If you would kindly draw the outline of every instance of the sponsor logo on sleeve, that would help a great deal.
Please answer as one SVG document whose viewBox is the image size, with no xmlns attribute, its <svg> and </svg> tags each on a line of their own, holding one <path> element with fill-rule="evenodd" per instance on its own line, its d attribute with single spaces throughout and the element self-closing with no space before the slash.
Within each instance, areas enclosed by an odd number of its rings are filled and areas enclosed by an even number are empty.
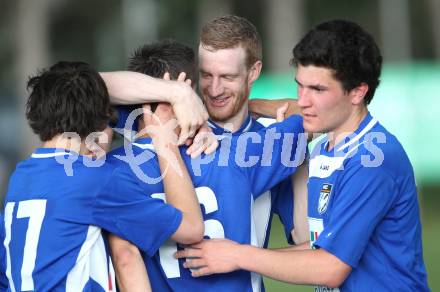
<svg viewBox="0 0 440 292">
<path fill-rule="evenodd" d="M 330 196 L 331 198 L 332 185 L 327 183 L 324 183 L 321 188 L 320 193 L 318 207 L 318 213 L 321 214 L 325 213 L 327 210 L 329 204 Z"/>
</svg>

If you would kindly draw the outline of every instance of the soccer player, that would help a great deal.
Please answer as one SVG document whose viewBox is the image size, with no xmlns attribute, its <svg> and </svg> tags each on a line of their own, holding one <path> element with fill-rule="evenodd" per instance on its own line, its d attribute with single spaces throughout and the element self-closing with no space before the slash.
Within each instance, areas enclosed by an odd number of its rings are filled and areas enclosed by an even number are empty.
<svg viewBox="0 0 440 292">
<path fill-rule="evenodd" d="M 192 159 L 188 156 L 183 157 L 193 180 L 202 209 L 205 222 L 205 237 L 210 238 L 231 238 L 243 243 L 252 243 L 252 205 L 255 198 L 293 172 L 296 167 L 287 167 L 281 164 L 282 143 L 285 133 L 294 133 L 294 140 L 292 145 L 292 139 L 288 144 L 293 147 L 283 153 L 295 152 L 298 136 L 302 132 L 301 119 L 297 116 L 281 125 L 275 125 L 271 130 L 277 130 L 280 137 L 274 141 L 272 153 L 270 143 L 267 150 L 274 156 L 264 163 L 261 161 L 265 131 L 245 133 L 241 136 L 225 133 L 220 143 L 220 148 L 211 156 L 202 155 L 199 159 Z M 188 271 L 183 269 L 182 261 L 178 261 L 171 256 L 180 248 L 175 242 L 170 241 L 161 247 L 156 255 L 152 258 L 144 255 L 153 291 L 181 291 L 186 289 L 206 291 L 252 291 L 260 286 L 260 279 L 252 277 L 251 273 L 243 271 L 223 275 L 219 275 L 206 279 L 193 279 Z M 170 71 L 170 75 L 175 78 L 181 70 L 175 68 L 185 68 L 183 64 L 175 65 L 176 60 L 194 63 L 194 56 L 177 44 L 169 45 L 163 43 L 148 45 L 137 51 L 131 62 L 130 67 L 145 73 L 161 76 L 167 67 Z M 112 154 L 126 156 L 130 151 L 135 158 L 145 151 L 155 155 L 149 138 L 143 138 L 135 141 L 129 148 L 115 150 Z M 144 178 L 156 178 L 160 176 L 157 166 L 140 164 Z M 148 185 L 145 183 L 147 188 L 156 187 L 156 193 L 152 197 L 163 198 L 165 184 L 157 183 Z M 164 104 L 160 104 L 158 110 L 171 110 Z M 253 143 L 246 143 L 247 139 L 252 138 Z M 181 147 L 181 153 L 185 152 L 187 147 Z M 191 77 L 194 73 L 190 71 L 187 76 Z M 250 163 L 250 158 L 259 160 Z M 140 130 L 146 126 L 141 124 Z M 178 56 L 174 59 L 168 56 Z M 148 66 L 139 66 L 143 64 L 148 64 Z M 128 266 L 127 262 L 121 266 Z M 269 136 L 272 131 L 268 130 Z"/>
<path fill-rule="evenodd" d="M 308 188 L 309 194 L 309 220 L 311 249 L 306 245 L 283 250 L 264 250 L 223 240 L 203 242 L 184 252 L 179 252 L 178 257 L 192 258 L 185 266 L 196 269 L 192 275 L 198 276 L 244 269 L 287 282 L 317 285 L 314 291 L 429 291 L 422 250 L 420 216 L 414 174 L 409 160 L 398 140 L 391 134 L 369 113 L 368 108 L 379 82 L 382 62 L 382 56 L 372 37 L 357 24 L 346 21 L 337 20 L 319 24 L 304 36 L 294 49 L 292 62 L 297 70 L 295 79 L 298 85 L 298 104 L 301 108 L 306 131 L 327 134 L 311 153 Z"/>
<path fill-rule="evenodd" d="M 262 67 L 262 46 L 260 37 L 254 25 L 246 19 L 233 15 L 228 15 L 213 19 L 205 24 L 201 31 L 198 57 L 200 78 L 200 91 L 210 117 L 209 121 L 215 134 L 220 135 L 226 134 L 239 135 L 248 131 L 257 131 L 263 128 L 262 124 L 253 119 L 249 113 L 248 104 L 249 95 L 253 84 L 259 77 Z M 254 201 L 253 232 L 255 236 L 254 244 L 261 247 L 267 247 L 272 217 L 274 213 L 278 214 L 283 224 L 287 238 L 293 237 L 293 242 L 298 244 L 307 240 L 306 204 L 296 200 L 296 204 L 293 204 L 292 186 L 291 180 L 287 179 Z M 301 171 L 301 175 L 297 176 L 295 185 L 295 199 L 306 199 L 306 193 L 300 190 L 301 186 L 305 184 L 307 172 Z"/>
<path fill-rule="evenodd" d="M 153 255 L 167 238 L 186 244 L 200 241 L 203 235 L 204 228 L 200 210 L 191 181 L 182 165 L 180 174 L 173 169 L 168 170 L 164 180 L 171 180 L 166 197 L 171 205 L 167 205 L 150 197 L 147 188 L 139 186 L 138 182 L 132 179 L 132 173 L 128 165 L 122 164 L 116 166 L 96 158 L 95 150 L 102 147 L 93 141 L 96 137 L 100 143 L 106 143 L 105 130 L 111 115 L 110 101 L 104 81 L 94 69 L 82 62 L 60 62 L 30 79 L 28 85 L 31 91 L 27 104 L 27 118 L 34 132 L 38 134 L 43 143 L 28 159 L 18 164 L 10 179 L 6 198 L 4 215 L 6 260 L 6 275 L 8 279 L 8 291 L 114 291 L 113 281 L 109 280 L 108 259 L 101 228 L 131 241 L 149 255 Z M 178 148 L 152 135 L 159 151 L 167 144 L 166 150 L 174 151 Z M 159 157 L 159 164 L 163 171 L 166 166 L 166 160 Z M 183 163 L 176 155 L 178 165 Z"/>
</svg>

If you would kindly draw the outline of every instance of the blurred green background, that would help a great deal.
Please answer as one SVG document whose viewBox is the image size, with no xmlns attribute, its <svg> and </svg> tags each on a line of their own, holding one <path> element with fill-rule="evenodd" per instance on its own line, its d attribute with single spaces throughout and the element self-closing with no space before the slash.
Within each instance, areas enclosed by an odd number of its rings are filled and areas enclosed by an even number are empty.
<svg viewBox="0 0 440 292">
<path fill-rule="evenodd" d="M 29 76 L 59 60 L 80 60 L 90 63 L 101 71 L 119 70 L 124 69 L 128 57 L 133 50 L 142 44 L 166 38 L 173 38 L 196 48 L 201 24 L 216 16 L 233 13 L 247 18 L 255 24 L 263 39 L 263 75 L 256 83 L 251 93 L 252 97 L 276 98 L 296 96 L 296 89 L 293 79 L 293 70 L 289 65 L 292 48 L 305 32 L 321 21 L 333 19 L 345 19 L 357 22 L 373 35 L 384 55 L 384 68 L 381 84 L 370 107 L 372 114 L 402 142 L 414 167 L 419 190 L 423 226 L 424 252 L 430 286 L 433 291 L 440 291 L 440 279 L 436 278 L 440 271 L 440 217 L 436 211 L 440 206 L 440 156 L 436 151 L 440 141 L 440 32 L 440 0 L 338 0 L 334 1 L 322 0 L 139 0 L 18 0 L 14 1 L 0 0 L 0 136 L 0 206 L 8 178 L 17 162 L 27 156 L 39 142 L 27 126 L 24 116 L 24 108 L 27 95 L 25 84 Z M 312 291 L 310 287 L 304 288 L 266 280 L 268 291 Z M 284 240 L 279 222 L 275 220 L 271 238 L 271 246 L 284 246 Z"/>
</svg>

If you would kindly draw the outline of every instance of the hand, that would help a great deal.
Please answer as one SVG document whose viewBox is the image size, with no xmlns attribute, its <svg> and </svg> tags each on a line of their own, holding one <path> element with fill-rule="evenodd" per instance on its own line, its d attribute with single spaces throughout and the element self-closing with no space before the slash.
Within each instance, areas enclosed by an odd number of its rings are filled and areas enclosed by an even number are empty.
<svg viewBox="0 0 440 292">
<path fill-rule="evenodd" d="M 176 130 L 178 125 L 171 107 L 166 103 L 159 103 L 154 113 L 151 112 L 151 108 L 149 104 L 144 104 L 142 108 L 143 108 L 143 121 L 145 125 L 145 129 L 137 135 L 142 135 L 145 130 L 153 139 L 153 141 L 159 141 L 166 146 L 168 144 L 177 145 L 177 137 Z"/>
<path fill-rule="evenodd" d="M 186 262 L 185 262 L 183 267 L 193 269 L 191 273 L 193 277 L 198 277 L 218 273 L 227 273 L 239 269 L 238 265 L 236 263 L 237 256 L 236 255 L 239 244 L 227 239 L 209 239 L 193 245 L 175 253 L 175 258 L 187 258 Z"/>
<path fill-rule="evenodd" d="M 208 115 L 200 97 L 197 96 L 197 95 L 191 87 L 191 80 L 185 80 L 186 75 L 183 71 L 179 76 L 177 82 L 175 84 L 175 88 L 173 96 L 170 101 L 180 126 L 181 126 L 181 131 L 178 142 L 181 146 L 189 137 L 194 137 L 196 130 L 200 128 L 208 119 Z M 169 80 L 169 73 L 168 78 Z"/>
<path fill-rule="evenodd" d="M 276 120 L 277 122 L 281 122 L 286 118 L 286 114 L 289 107 L 289 103 L 287 102 L 286 101 L 281 107 L 277 108 L 276 113 Z"/>
<path fill-rule="evenodd" d="M 211 154 L 218 148 L 219 144 L 218 140 L 215 134 L 213 133 L 211 128 L 205 123 L 198 131 L 194 139 L 188 139 L 187 144 L 189 147 L 186 152 L 189 156 L 190 154 L 192 158 L 198 157 L 203 151 L 207 155 Z"/>
</svg>

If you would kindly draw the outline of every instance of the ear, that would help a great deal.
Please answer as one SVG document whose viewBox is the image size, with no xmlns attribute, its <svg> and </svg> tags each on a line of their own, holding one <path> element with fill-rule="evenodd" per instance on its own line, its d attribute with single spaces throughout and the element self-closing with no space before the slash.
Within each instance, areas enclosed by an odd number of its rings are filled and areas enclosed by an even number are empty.
<svg viewBox="0 0 440 292">
<path fill-rule="evenodd" d="M 365 83 L 361 83 L 360 85 L 352 89 L 349 94 L 350 94 L 351 101 L 353 105 L 359 105 L 364 103 L 364 98 L 367 92 L 368 92 L 369 86 Z"/>
<path fill-rule="evenodd" d="M 262 62 L 263 61 L 259 60 L 255 62 L 249 70 L 248 77 L 248 81 L 249 85 L 252 85 L 254 81 L 256 81 L 259 77 L 261 72 L 262 66 Z"/>
</svg>

